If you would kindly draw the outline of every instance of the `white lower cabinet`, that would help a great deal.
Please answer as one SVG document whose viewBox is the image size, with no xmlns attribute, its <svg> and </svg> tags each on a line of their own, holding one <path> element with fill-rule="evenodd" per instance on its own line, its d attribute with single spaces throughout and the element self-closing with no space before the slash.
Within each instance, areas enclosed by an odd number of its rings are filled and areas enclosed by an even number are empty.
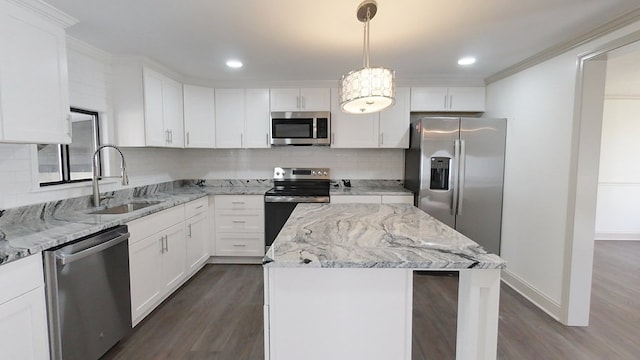
<svg viewBox="0 0 640 360">
<path fill-rule="evenodd" d="M 164 292 L 168 294 L 178 287 L 186 277 L 187 270 L 186 257 L 186 240 L 184 223 L 181 222 L 160 233 L 164 236 L 164 248 L 161 254 L 162 281 Z"/>
<path fill-rule="evenodd" d="M 0 266 L 0 287 L 2 291 L 0 295 L 0 350 L 2 354 L 2 359 L 13 360 L 21 360 L 25 359 L 42 360 L 49 359 L 49 349 L 42 259 L 41 253 Z"/>
<path fill-rule="evenodd" d="M 207 197 L 159 212 L 133 221 L 128 224 L 130 235 L 129 246 L 131 301 L 133 326 L 136 325 L 191 276 L 200 269 L 208 257 L 208 237 L 209 231 Z"/>
<path fill-rule="evenodd" d="M 383 204 L 386 203 L 398 203 L 413 204 L 413 195 L 409 194 L 405 195 L 331 195 L 330 202 L 333 204 L 356 203 Z"/>
<path fill-rule="evenodd" d="M 209 256 L 209 229 L 210 225 L 208 209 L 208 196 L 199 200 L 187 204 L 185 208 L 186 219 L 185 223 L 187 256 L 187 270 L 189 276 L 199 270 L 206 262 Z"/>
<path fill-rule="evenodd" d="M 234 256 L 259 257 L 263 256 L 265 251 L 264 232 L 264 200 L 262 195 L 217 195 L 215 198 L 215 256 Z"/>
</svg>

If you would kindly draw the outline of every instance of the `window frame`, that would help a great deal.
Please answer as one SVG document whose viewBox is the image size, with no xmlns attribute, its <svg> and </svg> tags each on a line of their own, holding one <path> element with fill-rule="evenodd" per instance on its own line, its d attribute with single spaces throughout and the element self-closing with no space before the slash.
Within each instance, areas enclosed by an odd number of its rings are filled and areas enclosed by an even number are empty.
<svg viewBox="0 0 640 360">
<path fill-rule="evenodd" d="M 62 179 L 62 180 L 46 182 L 38 182 L 41 188 L 50 186 L 79 183 L 92 181 L 92 178 L 77 179 L 73 180 L 71 178 L 71 170 L 69 144 L 57 144 L 59 151 L 60 158 L 59 169 Z M 93 116 L 94 136 L 93 142 L 94 144 L 94 150 L 101 146 L 100 125 L 99 112 L 71 107 L 69 111 Z M 102 157 L 100 153 L 98 153 L 98 174 L 102 174 Z M 91 159 L 92 163 L 93 165 L 93 159 Z"/>
</svg>

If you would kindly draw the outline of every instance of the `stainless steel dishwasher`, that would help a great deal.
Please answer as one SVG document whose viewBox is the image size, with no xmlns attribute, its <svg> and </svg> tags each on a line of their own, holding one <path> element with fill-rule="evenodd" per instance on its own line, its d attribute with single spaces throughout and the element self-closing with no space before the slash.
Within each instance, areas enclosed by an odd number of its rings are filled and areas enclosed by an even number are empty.
<svg viewBox="0 0 640 360">
<path fill-rule="evenodd" d="M 117 226 L 43 252 L 44 260 L 51 359 L 56 360 L 93 360 L 99 358 L 131 331 L 131 317 L 128 245 L 129 232 L 126 226 Z"/>
</svg>

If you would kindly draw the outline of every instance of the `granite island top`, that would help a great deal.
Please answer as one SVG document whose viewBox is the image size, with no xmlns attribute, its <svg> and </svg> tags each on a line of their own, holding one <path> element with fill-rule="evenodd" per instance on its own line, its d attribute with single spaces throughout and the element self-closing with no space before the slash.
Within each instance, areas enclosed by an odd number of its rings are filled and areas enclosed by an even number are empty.
<svg viewBox="0 0 640 360">
<path fill-rule="evenodd" d="M 506 262 L 494 254 L 489 254 L 478 244 L 417 208 L 407 204 L 299 204 L 294 211 L 265 256 L 263 263 L 265 267 L 362 268 L 464 269 L 493 269 L 506 267 Z"/>
</svg>

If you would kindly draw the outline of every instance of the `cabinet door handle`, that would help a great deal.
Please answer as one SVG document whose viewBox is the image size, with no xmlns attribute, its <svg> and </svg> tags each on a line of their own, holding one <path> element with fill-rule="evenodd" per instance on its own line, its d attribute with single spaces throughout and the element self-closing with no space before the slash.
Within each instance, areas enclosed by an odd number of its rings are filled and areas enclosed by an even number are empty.
<svg viewBox="0 0 640 360">
<path fill-rule="evenodd" d="M 380 133 L 380 145 L 384 145 L 384 142 L 383 133 Z"/>
<path fill-rule="evenodd" d="M 161 245 L 161 254 L 165 253 L 165 240 L 164 242 L 165 237 L 163 235 L 160 239 Z"/>
<path fill-rule="evenodd" d="M 331 134 L 331 144 L 334 144 L 335 142 L 335 137 L 333 131 Z"/>
<path fill-rule="evenodd" d="M 296 96 L 296 106 L 299 110 L 301 107 L 301 105 L 300 96 Z"/>
<path fill-rule="evenodd" d="M 188 146 L 190 143 L 190 132 L 187 132 L 186 135 L 186 142 Z"/>
<path fill-rule="evenodd" d="M 449 98 L 449 108 L 452 109 L 453 109 L 453 95 L 450 95 Z"/>
<path fill-rule="evenodd" d="M 266 133 L 266 146 L 268 147 L 270 142 L 269 139 L 269 133 Z"/>
<path fill-rule="evenodd" d="M 444 95 L 444 109 L 447 109 L 447 95 Z"/>
<path fill-rule="evenodd" d="M 301 96 L 301 108 L 304 109 L 306 108 L 306 98 L 303 96 Z"/>
<path fill-rule="evenodd" d="M 169 130 L 170 134 L 170 142 L 172 145 L 172 130 Z"/>
<path fill-rule="evenodd" d="M 243 133 L 240 133 L 241 145 L 240 147 L 243 148 L 244 146 Z"/>
<path fill-rule="evenodd" d="M 192 235 L 192 224 L 188 224 L 188 235 L 191 239 Z"/>
<path fill-rule="evenodd" d="M 165 143 L 167 143 L 168 145 L 169 141 L 169 130 L 165 130 Z"/>
<path fill-rule="evenodd" d="M 168 239 L 168 235 L 165 235 L 166 251 L 167 252 L 169 252 Z"/>
<path fill-rule="evenodd" d="M 72 135 L 72 118 L 71 114 L 68 114 L 66 120 L 67 118 L 67 123 L 68 129 L 67 134 L 71 139 Z"/>
</svg>

